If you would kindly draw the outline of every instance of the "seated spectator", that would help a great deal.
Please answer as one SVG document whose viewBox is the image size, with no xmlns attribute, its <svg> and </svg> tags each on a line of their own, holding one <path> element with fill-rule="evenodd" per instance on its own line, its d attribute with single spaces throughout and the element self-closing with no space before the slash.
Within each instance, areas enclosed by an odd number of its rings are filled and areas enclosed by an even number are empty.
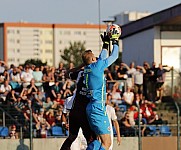
<svg viewBox="0 0 181 150">
<path fill-rule="evenodd" d="M 4 70 L 5 72 L 6 65 L 4 61 L 0 60 L 0 75 L 3 74 Z"/>
<path fill-rule="evenodd" d="M 133 103 L 134 98 L 134 94 L 135 93 L 131 92 L 131 87 L 128 86 L 127 89 L 128 90 L 123 93 L 123 100 L 124 104 L 128 105 L 127 106 L 128 109 Z"/>
<path fill-rule="evenodd" d="M 46 117 L 45 115 L 47 121 L 51 127 L 54 126 L 55 126 L 55 119 L 54 110 L 53 109 L 49 109 L 46 113 Z"/>
<path fill-rule="evenodd" d="M 10 84 L 12 88 L 13 89 L 15 89 L 18 93 L 21 89 L 21 80 L 19 71 L 17 67 L 14 67 L 12 71 L 10 73 Z"/>
<path fill-rule="evenodd" d="M 25 88 L 29 85 L 31 80 L 33 77 L 32 72 L 31 74 L 30 69 L 28 65 L 26 67 L 25 65 L 25 69 L 21 74 L 21 80 L 23 83 L 23 87 L 25 87 Z"/>
<path fill-rule="evenodd" d="M 62 99 L 62 95 L 59 93 L 57 93 L 57 98 L 56 98 L 53 100 L 53 104 L 52 108 L 57 109 L 59 107 L 61 106 L 59 105 L 64 105 L 64 100 Z"/>
<path fill-rule="evenodd" d="M 19 112 L 21 113 L 25 107 L 25 103 L 23 102 L 21 97 L 20 96 L 16 99 L 15 100 L 13 104 L 14 108 Z"/>
<path fill-rule="evenodd" d="M 34 100 L 33 99 L 35 95 L 38 91 L 38 88 L 35 84 L 35 82 L 34 78 L 32 78 L 29 85 L 27 86 L 28 92 L 28 97 L 30 100 Z"/>
<path fill-rule="evenodd" d="M 62 126 L 62 117 L 63 105 L 60 105 L 56 113 L 55 124 L 59 126 Z"/>
<path fill-rule="evenodd" d="M 9 84 L 9 80 L 5 80 L 3 84 L 1 85 L 0 86 L 0 100 L 1 102 L 5 102 L 6 100 L 6 98 L 8 94 L 11 90 L 11 86 Z"/>
<path fill-rule="evenodd" d="M 60 86 L 60 82 L 59 81 L 55 81 L 55 83 L 51 88 L 51 96 L 52 94 L 51 98 L 54 99 L 58 98 L 57 97 L 57 95 L 58 93 L 63 94 L 63 92 Z"/>
<path fill-rule="evenodd" d="M 7 80 L 11 79 L 9 78 L 9 74 L 7 70 L 6 68 L 2 74 L 0 74 L 0 83 L 2 83 L 6 80 Z"/>
<path fill-rule="evenodd" d="M 116 82 L 113 86 L 111 92 L 112 97 L 111 102 L 116 103 L 114 104 L 118 104 L 122 103 L 121 95 L 119 91 L 118 93 L 118 83 Z"/>
<path fill-rule="evenodd" d="M 46 98 L 44 92 L 42 92 L 39 90 L 38 90 L 34 97 L 34 98 L 32 102 L 32 107 L 34 110 L 35 111 L 39 111 L 40 109 L 41 107 L 42 109 L 43 103 L 44 102 Z"/>
<path fill-rule="evenodd" d="M 150 124 L 155 121 L 156 117 L 156 112 L 153 111 L 153 108 L 155 108 L 155 104 L 152 103 L 147 101 L 148 100 L 144 100 L 144 102 L 140 107 L 140 111 L 142 115 L 142 118 L 145 118 L 148 124 Z"/>
<path fill-rule="evenodd" d="M 47 121 L 45 117 L 45 113 L 44 109 L 41 109 L 38 115 L 37 114 L 36 123 L 37 137 L 40 137 L 45 138 L 47 134 L 45 133 L 47 133 L 46 130 L 50 129 L 50 125 Z"/>
<path fill-rule="evenodd" d="M 75 88 L 75 86 L 74 82 L 69 79 L 67 79 L 64 84 L 62 88 L 64 91 L 63 98 L 66 98 L 73 95 L 73 92 Z"/>
<path fill-rule="evenodd" d="M 27 101 L 28 99 L 28 89 L 27 88 L 23 88 L 20 94 L 20 98 L 21 97 L 23 101 Z"/>
<path fill-rule="evenodd" d="M 136 131 L 134 127 L 130 124 L 129 116 L 129 112 L 126 112 L 124 117 L 120 120 L 120 131 L 122 136 L 127 136 L 125 137 L 130 136 L 135 136 L 136 135 Z"/>
<path fill-rule="evenodd" d="M 18 139 L 18 133 L 16 131 L 16 126 L 14 125 L 13 124 L 10 128 L 9 135 L 11 140 L 12 139 Z"/>
<path fill-rule="evenodd" d="M 40 71 L 40 67 L 36 66 L 35 69 L 32 74 L 34 79 L 35 79 L 35 84 L 41 92 L 42 90 L 43 92 L 42 80 L 43 78 L 43 74 L 41 70 Z"/>
<path fill-rule="evenodd" d="M 52 102 L 50 97 L 46 97 L 45 103 L 44 101 L 43 104 L 43 108 L 47 111 L 52 108 L 53 104 L 53 102 Z"/>
</svg>

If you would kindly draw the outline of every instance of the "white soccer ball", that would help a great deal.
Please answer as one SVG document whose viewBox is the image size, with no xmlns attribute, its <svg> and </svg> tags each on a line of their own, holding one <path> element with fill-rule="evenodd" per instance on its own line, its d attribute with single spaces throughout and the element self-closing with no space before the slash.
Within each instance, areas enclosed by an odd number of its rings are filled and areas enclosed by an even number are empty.
<svg viewBox="0 0 181 150">
<path fill-rule="evenodd" d="M 116 24 L 111 24 L 113 25 L 108 26 L 107 30 L 106 30 L 109 37 L 111 37 L 113 33 L 113 31 L 117 33 L 117 35 L 118 33 L 120 38 L 122 31 L 120 26 Z"/>
</svg>

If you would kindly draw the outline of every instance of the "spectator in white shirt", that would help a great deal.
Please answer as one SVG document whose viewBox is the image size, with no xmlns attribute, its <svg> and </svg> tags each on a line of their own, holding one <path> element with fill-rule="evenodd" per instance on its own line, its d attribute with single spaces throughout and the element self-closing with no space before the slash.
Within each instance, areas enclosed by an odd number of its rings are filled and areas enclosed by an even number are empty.
<svg viewBox="0 0 181 150">
<path fill-rule="evenodd" d="M 29 71 L 29 66 L 26 66 L 25 69 L 26 70 L 22 72 L 21 76 L 21 80 L 23 83 L 23 87 L 27 87 L 30 83 L 30 82 L 33 77 L 32 73 Z"/>
<path fill-rule="evenodd" d="M 10 81 L 6 80 L 5 79 L 4 84 L 3 83 L 0 87 L 0 98 L 1 100 L 6 101 L 6 97 L 11 90 L 11 85 L 10 87 L 9 82 Z"/>
</svg>

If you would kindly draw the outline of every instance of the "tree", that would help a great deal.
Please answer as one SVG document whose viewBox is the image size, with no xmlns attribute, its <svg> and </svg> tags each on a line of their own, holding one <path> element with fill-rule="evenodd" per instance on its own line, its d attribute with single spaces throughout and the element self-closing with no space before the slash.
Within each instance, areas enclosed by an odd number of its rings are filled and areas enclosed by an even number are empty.
<svg viewBox="0 0 181 150">
<path fill-rule="evenodd" d="M 84 52 L 86 50 L 85 45 L 85 41 L 84 43 L 78 42 L 73 42 L 75 43 L 70 42 L 69 44 L 71 45 L 69 47 L 64 49 L 63 55 L 61 55 L 61 58 L 65 61 L 65 65 L 67 65 L 71 62 L 76 66 L 80 65 L 82 62 L 82 57 L 81 59 L 82 52 Z"/>
<path fill-rule="evenodd" d="M 36 66 L 42 66 L 47 65 L 47 61 L 46 63 L 44 63 L 39 59 L 29 59 L 25 61 L 24 66 L 30 64 L 32 64 Z"/>
</svg>

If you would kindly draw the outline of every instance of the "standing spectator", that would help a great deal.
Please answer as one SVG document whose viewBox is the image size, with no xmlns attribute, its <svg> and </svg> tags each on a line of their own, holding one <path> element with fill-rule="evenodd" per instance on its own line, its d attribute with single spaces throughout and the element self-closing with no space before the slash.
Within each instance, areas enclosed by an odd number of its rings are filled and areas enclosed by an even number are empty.
<svg viewBox="0 0 181 150">
<path fill-rule="evenodd" d="M 122 80 L 120 82 L 120 89 L 122 92 L 123 93 L 127 82 L 128 74 L 127 76 L 128 67 L 125 63 L 121 63 L 117 72 L 118 80 Z"/>
<path fill-rule="evenodd" d="M 128 67 L 125 63 L 121 63 L 117 72 L 118 78 L 118 80 L 127 80 L 128 76 L 127 75 Z"/>
<path fill-rule="evenodd" d="M 109 69 L 110 68 L 106 68 L 104 71 L 105 78 L 109 81 L 113 81 L 113 78 L 111 73 Z"/>
<path fill-rule="evenodd" d="M 35 84 L 41 92 L 42 91 L 43 91 L 42 83 L 43 75 L 42 71 L 41 71 L 39 66 L 36 66 L 35 69 L 32 74 L 34 79 L 35 79 Z"/>
<path fill-rule="evenodd" d="M 5 102 L 6 100 L 6 98 L 8 94 L 11 90 L 11 85 L 10 87 L 9 82 L 10 81 L 6 80 L 4 82 L 0 87 L 0 96 L 1 102 Z"/>
<path fill-rule="evenodd" d="M 135 63 L 133 62 L 131 62 L 129 67 L 127 67 L 128 71 L 127 72 L 128 77 L 127 80 L 127 86 L 128 86 L 132 89 L 134 85 L 134 82 L 133 75 L 136 70 L 135 67 Z"/>
<path fill-rule="evenodd" d="M 159 64 L 158 70 L 157 71 L 157 75 L 156 73 L 157 77 L 157 82 L 156 86 L 157 92 L 157 98 L 158 102 L 161 102 L 163 94 L 163 91 L 164 87 L 163 86 L 165 81 L 166 73 L 167 72 L 168 72 L 172 69 L 167 66 L 163 66 L 168 68 L 166 69 L 167 68 L 163 68 L 162 64 Z"/>
<path fill-rule="evenodd" d="M 142 66 L 138 66 L 137 65 L 136 70 L 133 75 L 134 75 L 134 92 L 139 94 L 142 100 L 143 94 L 143 74 L 147 72 L 145 70 Z"/>
<path fill-rule="evenodd" d="M 149 92 L 149 99 L 153 102 L 157 101 L 156 100 L 156 90 L 157 76 L 157 72 L 158 68 L 156 68 L 156 62 L 152 62 L 152 67 L 150 69 L 150 76 L 149 81 L 150 79 Z"/>
<path fill-rule="evenodd" d="M 51 96 L 51 88 L 54 84 L 55 82 L 54 73 L 53 75 L 52 70 L 47 70 L 47 71 L 43 76 L 43 82 L 44 80 L 43 87 L 44 91 L 46 94 L 46 96 Z"/>
<path fill-rule="evenodd" d="M 111 70 L 111 73 L 113 80 L 118 80 L 118 73 L 119 65 L 114 65 L 114 68 L 112 72 Z"/>
<path fill-rule="evenodd" d="M 148 62 L 145 61 L 143 64 L 143 66 L 146 72 L 143 74 L 143 93 L 144 99 L 149 100 L 149 96 L 148 95 L 149 91 L 149 87 L 148 89 L 150 83 L 149 76 L 151 75 L 150 70 L 150 64 L 149 66 Z"/>
<path fill-rule="evenodd" d="M 60 61 L 59 66 L 56 70 L 55 72 L 55 76 L 56 80 L 61 81 L 65 82 L 63 81 L 65 81 L 65 76 L 66 70 L 63 63 L 61 62 Z"/>
<path fill-rule="evenodd" d="M 21 76 L 21 80 L 23 83 L 23 87 L 27 87 L 30 83 L 30 82 L 33 77 L 32 72 L 31 74 L 30 69 L 28 65 L 26 66 L 25 67 L 25 71 L 22 72 Z"/>
</svg>

